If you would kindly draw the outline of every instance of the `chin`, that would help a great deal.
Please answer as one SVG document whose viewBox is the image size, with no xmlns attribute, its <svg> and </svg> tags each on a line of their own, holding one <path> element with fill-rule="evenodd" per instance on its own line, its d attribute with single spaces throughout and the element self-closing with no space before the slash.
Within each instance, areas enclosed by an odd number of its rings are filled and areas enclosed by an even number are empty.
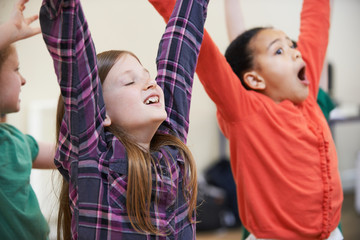
<svg viewBox="0 0 360 240">
<path fill-rule="evenodd" d="M 305 89 L 303 89 L 300 93 L 299 91 L 299 95 L 298 93 L 293 100 L 293 103 L 297 104 L 301 104 L 302 103 L 308 98 L 309 94 L 309 89 L 307 88 Z"/>
<path fill-rule="evenodd" d="M 160 118 L 160 116 L 157 118 L 156 118 L 152 120 L 160 125 L 164 122 L 162 121 L 165 121 L 167 116 L 165 115 L 166 116 L 161 116 Z"/>
<path fill-rule="evenodd" d="M 163 121 L 167 119 L 167 113 L 168 112 L 164 111 L 161 117 L 162 122 Z"/>
<path fill-rule="evenodd" d="M 296 105 L 301 104 L 306 100 L 308 95 L 305 96 L 301 97 L 300 97 L 296 99 L 292 100 L 292 102 Z"/>
<path fill-rule="evenodd" d="M 164 118 L 160 118 L 159 121 L 160 125 L 159 123 L 160 126 L 166 119 L 166 117 L 162 117 Z"/>
</svg>

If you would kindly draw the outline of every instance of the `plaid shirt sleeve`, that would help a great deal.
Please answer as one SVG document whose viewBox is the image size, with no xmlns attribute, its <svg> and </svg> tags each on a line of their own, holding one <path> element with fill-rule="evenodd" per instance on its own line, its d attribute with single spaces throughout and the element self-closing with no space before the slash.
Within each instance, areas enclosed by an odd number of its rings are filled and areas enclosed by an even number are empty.
<svg viewBox="0 0 360 240">
<path fill-rule="evenodd" d="M 177 1 L 160 43 L 157 61 L 157 66 L 158 70 L 157 77 L 157 82 L 164 90 L 166 110 L 168 114 L 168 117 L 163 125 L 168 127 L 174 131 L 181 140 L 186 143 L 186 140 L 189 127 L 189 118 L 190 104 L 193 80 L 199 52 L 203 36 L 208 0 L 190 0 L 188 1 Z"/>
<path fill-rule="evenodd" d="M 65 118 L 67 121 L 67 130 L 70 134 L 70 142 L 73 145 L 71 151 L 81 155 L 81 151 L 88 151 L 96 142 L 97 136 L 94 134 L 103 121 L 105 114 L 104 104 L 101 93 L 101 86 L 98 78 L 96 62 L 96 54 L 95 49 L 79 0 L 44 0 L 40 14 L 40 20 L 43 36 L 50 54 L 53 58 L 55 71 L 57 76 L 65 106 Z"/>
<path fill-rule="evenodd" d="M 98 227 L 96 218 L 101 219 L 101 208 L 109 204 L 99 197 L 106 188 L 107 180 L 102 178 L 108 173 L 108 162 L 100 158 L 101 150 L 106 148 L 105 135 L 102 124 L 106 114 L 97 72 L 96 57 L 96 52 L 81 5 L 79 0 L 44 0 L 40 12 L 40 21 L 43 37 L 53 61 L 54 66 L 60 87 L 65 109 L 64 117 L 61 125 L 59 137 L 59 146 L 55 158 L 55 162 L 59 170 L 69 182 L 70 206 L 73 214 L 71 225 L 73 239 L 82 238 L 87 225 L 92 225 L 94 229 Z M 93 186 L 90 192 L 88 185 Z"/>
</svg>

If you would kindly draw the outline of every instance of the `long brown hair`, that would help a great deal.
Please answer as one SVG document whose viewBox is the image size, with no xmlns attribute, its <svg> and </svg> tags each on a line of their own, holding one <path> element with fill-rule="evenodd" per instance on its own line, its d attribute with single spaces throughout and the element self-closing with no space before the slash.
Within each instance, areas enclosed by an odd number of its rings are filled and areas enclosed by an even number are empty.
<svg viewBox="0 0 360 240">
<path fill-rule="evenodd" d="M 126 202 L 127 210 L 131 225 L 140 232 L 155 234 L 166 235 L 165 231 L 157 229 L 151 222 L 150 213 L 150 206 L 152 190 L 152 177 L 151 170 L 154 165 L 154 160 L 151 156 L 150 152 L 143 149 L 129 136 L 117 126 L 111 125 L 106 129 L 115 135 L 122 143 L 125 147 L 128 155 L 128 178 Z M 178 138 L 172 135 L 156 133 L 152 139 L 150 145 L 150 151 L 156 151 L 165 146 L 173 146 L 178 148 L 185 162 L 183 185 L 183 193 L 189 205 L 189 210 L 188 215 L 189 221 L 194 222 L 193 217 L 196 210 L 197 184 L 197 173 L 194 159 L 188 147 Z M 61 232 L 65 239 L 70 239 L 71 216 L 69 204 L 68 182 L 64 180 L 61 192 L 60 201 L 60 206 L 58 218 L 58 239 L 60 239 Z M 97 55 L 100 82 L 103 83 L 110 70 L 119 59 L 126 55 L 130 55 L 136 58 L 140 62 L 132 52 L 112 50 L 103 52 Z M 57 111 L 57 136 L 59 136 L 59 129 L 64 113 L 64 104 L 60 96 Z"/>
<path fill-rule="evenodd" d="M 60 181 L 62 182 L 61 187 L 59 199 L 59 209 L 58 213 L 57 232 L 57 240 L 61 240 L 61 235 L 63 236 L 62 240 L 71 240 L 71 217 L 69 193 L 69 183 L 63 176 Z M 60 134 L 60 130 L 61 124 L 64 114 L 65 109 L 64 108 L 64 104 L 61 94 L 58 100 L 56 118 L 56 142 L 58 146 L 58 139 Z"/>
</svg>

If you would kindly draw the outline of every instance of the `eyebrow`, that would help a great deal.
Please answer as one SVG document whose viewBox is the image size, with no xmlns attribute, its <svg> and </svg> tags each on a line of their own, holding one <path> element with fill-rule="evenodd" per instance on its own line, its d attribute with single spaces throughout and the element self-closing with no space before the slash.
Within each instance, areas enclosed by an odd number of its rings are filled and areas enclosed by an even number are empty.
<svg viewBox="0 0 360 240">
<path fill-rule="evenodd" d="M 120 75 L 132 75 L 135 71 L 131 69 L 130 69 L 128 70 L 127 70 Z M 143 68 L 142 74 L 143 73 L 145 73 L 150 75 L 149 69 L 148 71 L 146 68 Z"/>
<path fill-rule="evenodd" d="M 121 74 L 130 74 L 134 72 L 136 72 L 132 69 L 130 69 L 125 71 Z M 149 71 L 147 69 L 143 68 L 143 72 L 145 72 L 149 73 Z"/>
<path fill-rule="evenodd" d="M 281 41 L 281 38 L 278 38 L 274 40 L 269 44 L 270 45 L 266 48 L 269 49 L 270 49 L 270 47 L 274 44 L 279 41 Z M 288 37 L 286 35 L 285 39 L 291 41 L 292 43 L 292 40 Z"/>
</svg>

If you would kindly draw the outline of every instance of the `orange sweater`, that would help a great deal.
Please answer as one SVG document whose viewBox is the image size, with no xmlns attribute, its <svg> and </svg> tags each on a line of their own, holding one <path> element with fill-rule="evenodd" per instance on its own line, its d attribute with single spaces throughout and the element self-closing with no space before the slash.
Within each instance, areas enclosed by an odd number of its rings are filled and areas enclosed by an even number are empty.
<svg viewBox="0 0 360 240">
<path fill-rule="evenodd" d="M 283 239 L 324 239 L 339 225 L 343 196 L 338 167 L 337 155 L 331 133 L 325 118 L 316 102 L 319 82 L 328 42 L 330 9 L 329 0 L 304 0 L 301 16 L 301 23 L 298 47 L 307 65 L 306 74 L 311 83 L 309 96 L 302 104 L 297 106 L 287 100 L 277 104 L 266 96 L 253 91 L 245 90 L 227 62 L 208 34 L 205 33 L 198 62 L 197 73 L 206 91 L 217 107 L 217 116 L 220 127 L 225 136 L 229 139 L 232 169 L 237 188 L 238 206 L 241 220 L 245 227 L 258 238 Z M 174 0 L 149 0 L 166 20 L 171 12 Z"/>
</svg>

